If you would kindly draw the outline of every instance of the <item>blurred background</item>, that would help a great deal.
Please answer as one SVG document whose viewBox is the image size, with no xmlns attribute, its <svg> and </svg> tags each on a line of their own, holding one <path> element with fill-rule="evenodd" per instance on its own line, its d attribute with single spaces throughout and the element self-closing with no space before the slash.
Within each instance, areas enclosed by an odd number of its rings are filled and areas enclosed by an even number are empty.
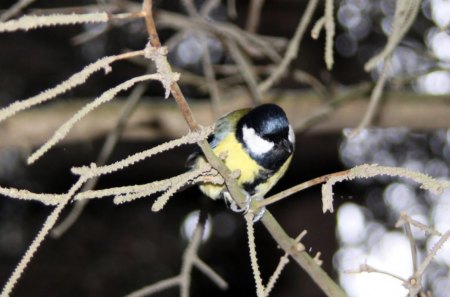
<svg viewBox="0 0 450 297">
<path fill-rule="evenodd" d="M 76 223 L 60 239 L 47 239 L 37 253 L 14 291 L 12 296 L 122 296 L 141 287 L 178 274 L 181 266 L 182 254 L 189 240 L 196 214 L 203 198 L 197 188 L 191 188 L 176 195 L 160 213 L 151 212 L 152 197 L 116 207 L 109 198 L 90 202 Z M 366 163 L 409 168 L 443 179 L 449 179 L 450 160 L 450 113 L 446 124 L 430 129 L 421 118 L 434 119 L 415 110 L 418 124 L 400 120 L 416 102 L 408 99 L 437 101 L 444 111 L 450 103 L 450 1 L 423 1 L 414 25 L 394 52 L 388 71 L 387 93 L 400 94 L 405 108 L 394 111 L 400 123 L 392 128 L 370 128 L 351 138 L 347 137 L 349 130 L 342 127 L 315 129 L 321 120 L 298 129 L 295 157 L 287 174 L 271 193 L 275 193 L 309 179 Z M 436 196 L 426 192 L 408 180 L 381 177 L 338 184 L 335 191 L 336 213 L 322 214 L 320 187 L 299 193 L 269 208 L 292 237 L 307 229 L 308 233 L 303 242 L 312 256 L 320 250 L 324 269 L 341 284 L 350 297 L 404 296 L 408 293 L 399 280 L 379 274 L 345 274 L 345 270 L 355 269 L 364 263 L 407 279 L 413 271 L 408 239 L 402 230 L 393 228 L 401 211 L 405 211 L 415 219 L 442 232 L 450 230 L 450 190 Z M 90 63 L 104 56 L 143 48 L 148 38 L 142 19 L 108 24 L 55 27 L 31 31 L 0 34 L 0 107 L 34 95 L 57 84 Z M 334 48 L 335 66 L 328 72 L 323 61 L 324 32 L 318 41 L 312 40 L 308 30 L 302 41 L 299 55 L 291 66 L 290 75 L 274 86 L 271 95 L 283 104 L 283 93 L 305 94 L 318 87 L 325 92 L 324 106 L 341 93 L 365 85 L 371 86 L 379 76 L 379 68 L 369 73 L 364 71 L 364 63 L 383 48 L 390 33 L 396 2 L 389 0 L 341 0 L 335 2 L 336 31 Z M 231 213 L 222 201 L 209 202 L 209 224 L 199 255 L 229 282 L 229 290 L 221 291 L 202 274 L 194 269 L 191 296 L 255 296 L 242 214 Z M 38 192 L 61 193 L 66 191 L 75 180 L 69 169 L 96 161 L 106 134 L 61 143 L 31 167 L 26 164 L 26 157 L 37 147 L 12 141 L 0 146 L 0 185 Z M 168 13 L 186 17 L 186 8 L 179 0 L 154 1 L 157 24 L 162 42 L 170 46 L 169 58 L 174 68 L 188 78 L 204 80 L 202 37 L 206 37 L 208 50 L 224 97 L 222 103 L 226 107 L 226 94 L 237 88 L 246 94 L 242 106 L 251 104 L 248 92 L 220 38 L 190 28 L 182 30 L 167 19 Z M 0 197 L 0 281 L 4 283 L 42 225 L 51 209 L 35 202 L 22 202 Z M 101 178 L 97 188 L 145 183 L 184 173 L 186 159 L 195 146 L 186 146 L 160 155 L 119 172 Z M 294 33 L 308 1 L 292 0 L 265 0 L 261 13 L 258 34 L 278 37 L 281 48 Z M 96 73 L 84 84 L 58 97 L 58 101 L 70 105 L 81 99 L 91 99 L 121 82 L 145 72 L 149 62 L 138 60 L 115 62 L 112 73 Z M 140 7 L 140 1 L 57 1 L 38 0 L 26 9 L 26 13 L 43 13 L 102 10 L 117 12 Z M 325 296 L 300 268 L 290 263 L 273 291 L 273 296 Z M 435 297 L 446 297 L 450 291 L 450 243 L 440 250 L 423 279 L 425 288 Z M 111 155 L 109 163 L 171 139 L 164 125 L 150 118 L 141 124 L 162 134 L 154 133 L 151 139 L 128 137 L 119 142 Z M 264 228 L 256 224 L 256 239 L 263 278 L 267 280 L 282 254 Z M 236 1 L 236 17 L 231 17 L 225 0 L 205 18 L 210 24 L 231 23 L 243 28 L 248 20 L 249 1 Z M 189 102 L 210 109 L 210 92 L 199 84 L 181 80 L 181 87 Z M 141 101 L 147 106 L 177 109 L 171 99 L 163 101 L 160 83 L 149 83 Z M 419 262 L 438 240 L 412 228 L 419 250 Z M 255 68 L 261 69 L 261 77 L 267 74 L 267 58 L 248 55 Z M 304 102 L 298 97 L 287 113 L 294 122 L 296 113 L 314 114 L 314 110 L 295 110 Z M 48 118 L 30 117 L 29 130 L 45 124 Z M 296 79 L 294 74 L 298 69 L 314 78 Z M 170 289 L 157 296 L 178 296 L 178 289 Z M 321 17 L 324 7 L 321 2 L 314 15 L 314 21 Z M 5 10 L 16 2 L 4 0 L 0 4 L 0 9 Z M 359 97 L 371 93 L 368 87 Z M 9 126 L 0 122 L 0 131 Z M 204 1 L 194 1 L 199 9 Z"/>
</svg>

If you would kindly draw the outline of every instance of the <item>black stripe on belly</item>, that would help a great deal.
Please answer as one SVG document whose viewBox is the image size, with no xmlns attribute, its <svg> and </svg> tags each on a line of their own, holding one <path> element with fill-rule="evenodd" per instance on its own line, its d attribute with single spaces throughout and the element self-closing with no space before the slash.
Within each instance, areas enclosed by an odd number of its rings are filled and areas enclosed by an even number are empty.
<svg viewBox="0 0 450 297">
<path fill-rule="evenodd" d="M 265 170 L 260 170 L 257 175 L 257 178 L 253 180 L 254 181 L 248 183 L 244 183 L 242 186 L 245 191 L 251 196 L 255 195 L 257 186 L 261 184 L 266 182 L 273 174 L 273 171 Z"/>
</svg>

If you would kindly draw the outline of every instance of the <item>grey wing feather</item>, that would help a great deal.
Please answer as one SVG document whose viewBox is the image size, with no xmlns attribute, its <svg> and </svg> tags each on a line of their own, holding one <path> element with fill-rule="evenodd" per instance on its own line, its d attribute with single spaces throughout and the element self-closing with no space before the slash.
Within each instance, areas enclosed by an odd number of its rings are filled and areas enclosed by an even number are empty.
<svg viewBox="0 0 450 297">
<path fill-rule="evenodd" d="M 236 128 L 236 124 L 243 114 L 247 113 L 251 109 L 243 109 L 231 112 L 225 115 L 216 121 L 214 131 L 212 135 L 208 138 L 208 142 L 213 149 L 225 138 L 228 133 L 233 133 Z M 188 158 L 186 162 L 186 167 L 191 168 L 195 165 L 196 159 L 202 154 L 201 150 L 197 147 L 196 151 L 191 154 Z"/>
</svg>

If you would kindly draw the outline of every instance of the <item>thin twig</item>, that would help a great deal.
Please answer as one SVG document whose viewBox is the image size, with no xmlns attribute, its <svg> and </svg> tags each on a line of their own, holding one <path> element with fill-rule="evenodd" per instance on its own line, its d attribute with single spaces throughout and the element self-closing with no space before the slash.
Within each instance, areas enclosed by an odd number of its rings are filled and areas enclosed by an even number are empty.
<svg viewBox="0 0 450 297">
<path fill-rule="evenodd" d="M 345 273 L 350 274 L 356 274 L 364 272 L 371 273 L 377 273 L 386 275 L 392 277 L 401 281 L 401 282 L 405 282 L 406 280 L 403 278 L 390 272 L 377 269 L 367 264 L 361 264 L 358 270 L 349 270 L 345 271 Z"/>
<path fill-rule="evenodd" d="M 250 32 L 253 33 L 257 32 L 258 27 L 260 22 L 261 15 L 261 11 L 264 4 L 265 0 L 251 0 L 248 12 L 247 18 L 247 22 L 245 26 L 245 29 Z"/>
<path fill-rule="evenodd" d="M 0 21 L 3 22 L 4 22 L 11 18 L 16 16 L 18 14 L 25 8 L 37 0 L 20 0 L 16 2 L 15 2 L 13 6 L 12 6 L 1 14 L 0 17 Z"/>
<path fill-rule="evenodd" d="M 150 285 L 144 287 L 138 290 L 126 295 L 125 297 L 142 297 L 149 296 L 162 291 L 170 288 L 173 287 L 179 286 L 181 282 L 181 277 L 179 274 L 178 276 L 162 280 Z"/>
<path fill-rule="evenodd" d="M 326 32 L 325 55 L 325 60 L 328 71 L 332 69 L 334 61 L 333 55 L 334 41 L 333 43 L 335 32 L 334 9 L 334 0 L 326 0 L 325 5 L 325 25 L 324 25 Z"/>
<path fill-rule="evenodd" d="M 405 224 L 409 224 L 423 231 L 427 234 L 429 235 L 442 236 L 442 234 L 438 231 L 418 221 L 413 219 L 405 212 L 401 212 L 399 220 L 397 221 L 395 226 L 397 227 L 401 227 Z"/>
<path fill-rule="evenodd" d="M 418 267 L 417 264 L 417 248 L 416 243 L 413 237 L 410 224 L 409 223 L 405 223 L 407 224 L 404 224 L 404 229 L 407 236 L 409 240 L 410 245 L 411 255 L 413 266 L 413 271 L 416 272 Z"/>
<path fill-rule="evenodd" d="M 208 0 L 206 1 L 205 1 L 200 10 L 200 14 L 203 18 L 207 18 L 214 9 L 215 9 L 220 5 L 221 1 L 222 0 Z"/>
<path fill-rule="evenodd" d="M 321 184 L 327 181 L 333 177 L 347 175 L 351 170 L 345 170 L 338 172 L 324 175 L 307 181 L 292 187 L 269 197 L 260 201 L 255 201 L 255 208 L 261 208 L 273 204 L 283 199 L 296 193 L 316 185 Z"/>
<path fill-rule="evenodd" d="M 233 19 L 237 18 L 236 1 L 237 0 L 227 0 L 227 12 L 229 17 Z"/>
<path fill-rule="evenodd" d="M 118 142 L 128 120 L 138 105 L 140 99 L 147 88 L 148 84 L 144 82 L 137 85 L 130 94 L 118 117 L 115 125 L 104 142 L 96 161 L 99 166 L 102 166 L 106 164 Z M 81 214 L 88 201 L 77 201 L 71 211 L 61 223 L 52 230 L 51 235 L 56 238 L 61 236 L 74 224 Z M 82 187 L 81 192 L 83 192 L 94 189 L 98 183 L 99 177 L 97 176 L 91 179 Z"/>
<path fill-rule="evenodd" d="M 144 50 L 140 50 L 117 55 L 104 57 L 86 66 L 79 72 L 72 75 L 71 77 L 54 87 L 44 91 L 36 95 L 23 100 L 13 102 L 8 106 L 0 109 L 0 122 L 1 122 L 21 111 L 55 98 L 60 95 L 82 84 L 95 72 L 102 70 L 106 73 L 111 70 L 111 63 L 122 60 L 144 55 Z"/>
<path fill-rule="evenodd" d="M 226 41 L 226 45 L 228 49 L 230 54 L 239 68 L 251 94 L 254 105 L 258 105 L 261 101 L 262 96 L 258 88 L 257 77 L 252 67 L 251 63 L 243 54 L 237 45 L 234 40 L 228 38 Z"/>
<path fill-rule="evenodd" d="M 342 297 L 346 296 L 342 289 L 323 271 L 307 253 L 298 251 L 292 248 L 296 246 L 295 241 L 289 237 L 279 224 L 267 210 L 261 220 L 271 235 L 280 246 L 293 257 L 298 264 L 305 270 L 325 293 L 331 297 Z M 237 184 L 235 180 L 231 177 L 231 173 L 219 157 L 214 154 L 209 144 L 205 141 L 200 141 L 198 143 L 207 160 L 224 178 L 227 188 L 233 198 L 240 207 L 244 206 L 246 198 L 241 189 Z M 190 128 L 196 130 L 198 126 L 190 109 L 176 82 L 173 85 L 172 94 L 180 108 L 180 110 Z M 157 38 L 157 34 L 152 15 L 151 8 L 151 0 L 144 0 L 144 10 L 146 13 L 146 19 L 147 27 L 152 38 L 151 42 Z M 152 46 L 157 46 L 156 41 Z"/>
<path fill-rule="evenodd" d="M 260 83 L 258 87 L 261 92 L 265 92 L 275 83 L 279 80 L 286 71 L 291 61 L 298 56 L 298 53 L 302 38 L 310 22 L 319 0 L 309 0 L 308 4 L 300 20 L 299 24 L 293 37 L 290 42 L 282 61 L 267 79 Z"/>
<path fill-rule="evenodd" d="M 197 268 L 220 288 L 220 289 L 225 290 L 228 288 L 228 283 L 216 272 L 208 265 L 201 259 L 197 256 L 195 256 L 194 259 L 193 263 Z"/>
<path fill-rule="evenodd" d="M 387 57 L 382 68 L 380 75 L 372 92 L 369 105 L 363 119 L 361 121 L 357 128 L 350 133 L 349 137 L 353 137 L 360 133 L 362 129 L 366 128 L 370 123 L 373 119 L 377 110 L 383 91 L 387 78 L 387 71 L 389 63 L 389 59 Z"/>
<path fill-rule="evenodd" d="M 251 266 L 255 282 L 256 289 L 256 293 L 257 297 L 265 297 L 265 289 L 263 284 L 257 259 L 257 255 L 256 248 L 253 221 L 254 217 L 253 213 L 249 211 L 244 217 L 245 217 L 247 229 L 247 235 L 249 250 Z"/>
<path fill-rule="evenodd" d="M 221 97 L 219 91 L 218 85 L 214 71 L 210 53 L 207 41 L 207 38 L 203 33 L 200 37 L 202 45 L 203 50 L 202 61 L 203 71 L 205 75 L 207 84 L 211 98 L 212 105 L 214 113 L 216 117 L 222 114 L 221 106 Z"/>
<path fill-rule="evenodd" d="M 72 185 L 72 186 L 64 197 L 58 205 L 54 209 L 47 218 L 42 227 L 35 238 L 29 246 L 27 250 L 9 278 L 2 290 L 0 297 L 8 297 L 11 293 L 15 285 L 18 281 L 32 258 L 48 234 L 55 224 L 59 216 L 64 208 L 70 201 L 75 193 L 83 184 L 87 180 L 83 177 L 80 177 L 76 183 Z"/>
<path fill-rule="evenodd" d="M 352 180 L 356 178 L 371 178 L 377 176 L 401 177 L 410 179 L 420 184 L 420 188 L 428 191 L 434 194 L 440 194 L 445 189 L 450 188 L 450 181 L 444 180 L 439 180 L 422 173 L 399 167 L 379 166 L 375 164 L 363 164 L 352 168 L 347 172 L 343 174 L 331 176 L 322 187 L 322 192 L 323 212 L 329 211 L 333 213 L 333 187 L 335 183 L 347 180 Z"/>
<path fill-rule="evenodd" d="M 431 261 L 436 255 L 439 250 L 450 237 L 450 230 L 445 233 L 441 237 L 439 240 L 433 247 L 423 261 L 422 261 L 417 270 L 414 274 L 414 278 L 419 279 L 423 274 L 426 269 L 431 262 Z"/>
</svg>

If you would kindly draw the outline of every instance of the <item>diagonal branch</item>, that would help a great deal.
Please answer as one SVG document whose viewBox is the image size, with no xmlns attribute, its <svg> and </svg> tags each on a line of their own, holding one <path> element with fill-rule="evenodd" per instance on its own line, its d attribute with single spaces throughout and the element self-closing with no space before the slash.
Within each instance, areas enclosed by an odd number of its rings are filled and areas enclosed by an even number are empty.
<svg viewBox="0 0 450 297">
<path fill-rule="evenodd" d="M 321 289 L 330 297 L 342 297 L 346 296 L 344 292 L 308 254 L 304 251 L 300 252 L 295 249 L 297 245 L 294 239 L 288 236 L 284 230 L 270 213 L 266 211 L 262 219 L 263 223 L 277 243 L 296 260 L 296 261 L 312 278 Z M 200 141 L 198 143 L 207 160 L 223 177 L 228 190 L 239 206 L 244 207 L 246 198 L 242 191 L 223 162 L 213 152 L 207 141 Z M 197 130 L 199 126 L 195 120 L 194 116 L 176 81 L 172 86 L 171 91 L 187 123 L 192 130 Z M 143 8 L 146 15 L 146 20 L 147 28 L 152 46 L 157 47 L 161 46 L 152 15 L 152 0 L 144 0 Z"/>
</svg>

